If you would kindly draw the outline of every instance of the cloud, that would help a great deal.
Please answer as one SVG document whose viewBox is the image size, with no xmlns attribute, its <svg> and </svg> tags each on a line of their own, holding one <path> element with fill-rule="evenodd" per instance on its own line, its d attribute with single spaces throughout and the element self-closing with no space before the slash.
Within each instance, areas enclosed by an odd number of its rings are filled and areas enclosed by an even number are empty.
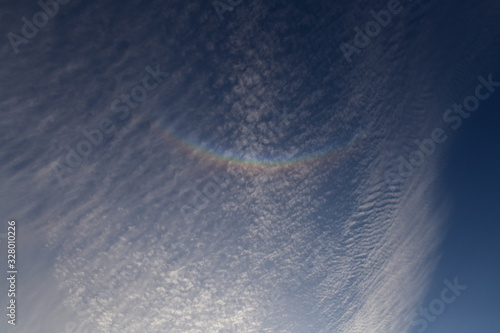
<svg viewBox="0 0 500 333">
<path fill-rule="evenodd" d="M 274 332 L 407 332 L 437 261 L 435 251 L 441 239 L 446 206 L 434 184 L 441 166 L 438 160 L 430 160 L 406 181 L 388 189 L 384 175 L 397 156 L 415 148 L 411 143 L 433 128 L 441 115 L 435 112 L 452 95 L 423 63 L 410 70 L 414 54 L 429 55 L 428 44 L 434 32 L 432 25 L 412 26 L 410 16 L 430 20 L 432 4 L 419 6 L 416 13 L 401 13 L 390 34 L 384 34 L 356 59 L 356 67 L 346 67 L 337 45 L 346 35 L 336 24 L 343 26 L 366 11 L 362 4 L 323 4 L 306 8 L 293 3 L 279 8 L 262 2 L 239 7 L 221 24 L 209 3 L 131 1 L 122 4 L 76 2 L 62 12 L 17 57 L 3 52 L 1 107 L 4 111 L 0 131 L 3 144 L 0 154 L 0 212 L 21 224 L 21 238 L 30 235 L 27 264 L 41 263 L 21 287 L 37 295 L 23 300 L 31 309 L 24 314 L 22 331 L 34 332 L 37 321 L 56 333 L 69 323 L 86 324 L 91 332 L 252 332 L 262 330 Z M 60 185 L 50 163 L 64 156 L 64 144 L 76 146 L 82 129 L 96 128 L 96 122 L 109 111 L 110 103 L 135 87 L 149 65 L 156 64 L 171 75 L 123 122 L 116 122 L 120 130 L 103 138 L 103 143 Z M 202 210 L 186 219 L 179 209 L 218 172 L 228 173 L 230 181 Z M 321 151 L 332 152 L 306 162 L 269 166 L 244 162 L 289 161 Z M 471 56 L 475 53 L 464 46 L 456 46 Z M 39 302 L 54 294 L 48 305 Z"/>
</svg>

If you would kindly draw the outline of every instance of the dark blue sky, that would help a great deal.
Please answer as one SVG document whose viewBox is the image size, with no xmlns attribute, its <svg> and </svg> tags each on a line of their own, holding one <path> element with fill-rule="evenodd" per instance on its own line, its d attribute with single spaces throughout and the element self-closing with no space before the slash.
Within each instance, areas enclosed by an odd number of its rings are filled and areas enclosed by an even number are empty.
<svg viewBox="0 0 500 333">
<path fill-rule="evenodd" d="M 431 300 L 439 296 L 444 286 L 443 279 L 452 281 L 456 276 L 460 284 L 467 285 L 468 289 L 453 302 L 446 309 L 426 331 L 430 333 L 463 333 L 476 332 L 493 333 L 500 332 L 500 233 L 500 91 L 496 91 L 470 118 L 465 121 L 456 134 L 455 140 L 450 142 L 450 154 L 443 172 L 443 190 L 451 197 L 452 209 L 448 222 L 448 229 L 442 248 L 443 257 L 434 275 L 434 281 L 424 304 L 428 305 Z M 500 73 L 495 73 L 493 77 L 500 78 Z"/>
<path fill-rule="evenodd" d="M 0 219 L 17 218 L 20 228 L 19 327 L 0 321 L 0 333 L 64 333 L 68 324 L 87 327 L 91 333 L 252 333 L 407 333 L 419 306 L 436 306 L 451 298 L 449 283 L 468 285 L 432 323 L 426 323 L 426 332 L 499 333 L 499 193 L 500 88 L 455 132 L 442 119 L 444 111 L 473 93 L 480 75 L 500 81 L 500 2 L 496 0 L 356 0 L 252 1 L 248 0 L 67 0 L 49 20 L 37 0 L 22 0 L 0 4 L 0 142 Z M 449 137 L 431 153 L 418 152 L 416 141 L 429 143 L 431 132 L 441 126 Z M 25 33 L 30 19 L 39 21 L 37 34 L 15 47 L 6 36 Z M 211 2 L 234 4 L 221 17 Z M 6 303 L 5 281 L 0 282 L 0 304 Z M 0 258 L 6 249 L 1 242 Z"/>
</svg>

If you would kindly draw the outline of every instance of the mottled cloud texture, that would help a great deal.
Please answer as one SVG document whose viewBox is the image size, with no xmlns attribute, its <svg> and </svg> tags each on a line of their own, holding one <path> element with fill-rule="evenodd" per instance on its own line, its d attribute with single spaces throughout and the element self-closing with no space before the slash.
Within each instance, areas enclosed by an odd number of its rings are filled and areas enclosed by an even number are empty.
<svg viewBox="0 0 500 333">
<path fill-rule="evenodd" d="M 483 26 L 459 30 L 459 23 L 435 32 L 445 7 L 453 3 L 404 3 L 405 8 L 366 49 L 347 65 L 338 44 L 354 37 L 353 27 L 370 19 L 369 9 L 382 9 L 386 2 L 242 2 L 221 21 L 209 1 L 85 1 L 71 0 L 16 54 L 6 37 L 0 47 L 1 174 L 0 218 L 15 218 L 19 226 L 19 325 L 13 328 L 1 321 L 2 332 L 66 333 L 80 326 L 80 332 L 214 333 L 219 332 L 339 332 L 354 333 L 407 332 L 425 295 L 437 259 L 436 250 L 442 238 L 446 204 L 436 183 L 446 149 L 437 152 L 403 183 L 387 185 L 383 172 L 394 167 L 397 157 L 415 149 L 413 143 L 438 125 L 444 109 L 472 85 L 479 74 L 487 73 L 494 57 L 485 56 L 475 69 L 465 62 L 452 70 L 442 66 L 450 56 L 477 60 L 495 36 L 484 32 L 496 24 L 493 12 L 483 15 Z M 21 30 L 23 16 L 30 17 L 41 8 L 34 2 L 5 3 L 0 19 L 1 36 Z M 83 133 L 100 127 L 105 118 L 114 126 L 76 167 L 68 167 L 66 155 L 87 137 Z M 157 66 L 168 75 L 143 98 L 129 99 L 149 71 Z M 302 162 L 266 166 L 258 161 L 292 161 L 324 149 L 331 152 Z M 228 181 L 208 195 L 199 195 L 216 174 Z M 488 13 L 487 1 L 479 1 L 469 14 Z M 53 168 L 56 164 L 67 167 L 60 182 Z M 197 212 L 183 215 L 183 204 Z M 448 40 L 447 50 L 439 43 Z"/>
</svg>

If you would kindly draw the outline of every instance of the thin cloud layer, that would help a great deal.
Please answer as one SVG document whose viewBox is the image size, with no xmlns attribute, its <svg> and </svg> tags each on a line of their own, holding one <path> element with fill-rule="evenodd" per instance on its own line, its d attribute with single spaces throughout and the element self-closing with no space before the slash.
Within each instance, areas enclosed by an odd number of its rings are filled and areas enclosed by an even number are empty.
<svg viewBox="0 0 500 333">
<path fill-rule="evenodd" d="M 221 21 L 210 3 L 171 1 L 129 1 L 121 4 L 74 1 L 66 5 L 29 44 L 20 46 L 18 55 L 4 45 L 2 55 L 0 106 L 2 111 L 0 165 L 2 217 L 17 218 L 21 234 L 31 235 L 25 245 L 25 271 L 20 274 L 21 286 L 37 295 L 20 294 L 19 302 L 31 305 L 20 317 L 19 332 L 65 332 L 76 325 L 83 332 L 296 332 L 410 332 L 410 324 L 424 296 L 437 260 L 447 206 L 436 184 L 446 149 L 436 154 L 403 183 L 386 184 L 385 172 L 394 167 L 398 156 L 414 150 L 414 141 L 437 125 L 443 109 L 470 81 L 456 77 L 474 78 L 494 60 L 487 58 L 469 73 L 463 68 L 437 76 L 431 63 L 444 61 L 433 30 L 443 8 L 436 4 L 404 4 L 405 10 L 350 64 L 346 64 L 337 45 L 353 36 L 353 27 L 367 20 L 372 3 L 338 4 L 241 3 Z M 114 100 L 124 99 L 156 65 L 169 75 L 124 117 L 112 107 Z M 67 157 L 105 117 L 115 126 L 76 168 L 68 166 Z M 487 43 L 492 38 L 481 32 L 495 22 L 487 15 L 484 26 L 451 39 L 452 49 L 474 59 L 480 55 L 465 43 L 476 38 Z M 11 12 L 14 17 L 29 15 L 37 8 L 27 3 Z M 209 194 L 202 189 L 215 179 L 228 179 Z M 3 32 L 16 28 L 20 23 L 7 18 L 0 25 Z M 68 167 L 60 180 L 55 173 L 54 163 Z M 458 82 L 456 88 L 442 84 L 448 81 Z M 432 59 L 428 65 L 416 59 Z M 478 4 L 477 13 L 488 5 Z"/>
</svg>

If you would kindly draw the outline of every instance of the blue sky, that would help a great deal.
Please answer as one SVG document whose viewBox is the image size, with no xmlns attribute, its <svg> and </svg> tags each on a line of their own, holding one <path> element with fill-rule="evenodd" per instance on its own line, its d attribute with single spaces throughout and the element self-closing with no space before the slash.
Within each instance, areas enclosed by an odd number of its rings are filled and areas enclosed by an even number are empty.
<svg viewBox="0 0 500 333">
<path fill-rule="evenodd" d="M 450 152 L 442 177 L 443 191 L 451 196 L 452 206 L 451 215 L 447 221 L 448 229 L 442 245 L 442 259 L 433 276 L 433 282 L 424 304 L 439 296 L 444 287 L 443 280 L 457 278 L 460 283 L 468 286 L 467 290 L 434 321 L 425 332 L 465 333 L 470 332 L 498 332 L 500 328 L 498 316 L 500 312 L 500 250 L 500 204 L 500 156 L 498 152 L 500 145 L 500 94 L 496 93 L 481 106 L 459 129 L 455 138 L 450 144 Z"/>
<path fill-rule="evenodd" d="M 449 108 L 475 93 L 479 76 L 499 81 L 500 6 L 497 0 L 457 1 L 362 0 L 352 1 L 233 1 L 221 17 L 211 1 L 161 0 L 71 0 L 59 6 L 57 12 L 19 45 L 12 45 L 12 33 L 27 35 L 27 20 L 44 19 L 38 1 L 25 0 L 0 4 L 0 161 L 0 221 L 15 218 L 19 226 L 19 325 L 14 328 L 1 320 L 0 331 L 23 333 L 70 333 L 70 326 L 85 327 L 92 333 L 254 333 L 413 333 L 410 326 L 420 306 L 445 306 L 443 313 L 427 325 L 425 332 L 498 332 L 498 199 L 499 89 L 454 132 L 443 117 Z M 418 141 L 436 148 L 429 154 L 416 151 Z M 0 303 L 7 303 L 6 281 L 0 281 Z M 468 287 L 458 294 L 454 283 Z M 1 242 L 0 257 L 7 250 Z"/>
</svg>

